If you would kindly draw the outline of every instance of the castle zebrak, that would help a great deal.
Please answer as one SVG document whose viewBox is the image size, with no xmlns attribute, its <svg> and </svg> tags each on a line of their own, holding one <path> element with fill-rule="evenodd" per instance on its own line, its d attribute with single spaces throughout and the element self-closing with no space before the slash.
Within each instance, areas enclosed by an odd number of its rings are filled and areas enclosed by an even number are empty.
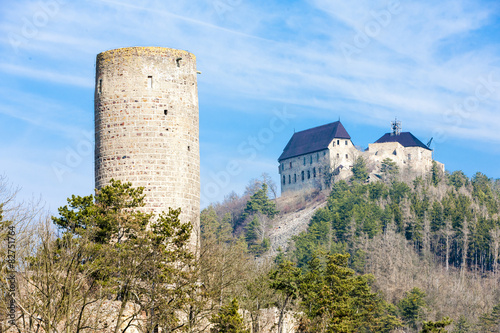
<svg viewBox="0 0 500 333">
<path fill-rule="evenodd" d="M 410 132 L 401 132 L 401 122 L 394 120 L 391 126 L 392 132 L 385 134 L 363 151 L 358 149 L 353 143 L 350 136 L 340 121 L 335 122 L 294 133 L 278 159 L 281 188 L 281 193 L 285 195 L 304 190 L 323 187 L 325 183 L 325 173 L 333 172 L 340 179 L 344 179 L 350 176 L 350 170 L 357 158 L 364 158 L 368 163 L 373 165 L 374 173 L 379 171 L 383 160 L 389 158 L 401 169 L 406 168 L 415 173 L 423 175 L 431 170 L 434 162 L 444 173 L 444 164 L 437 162 L 433 160 L 432 151 L 429 146 L 424 144 Z"/>
</svg>

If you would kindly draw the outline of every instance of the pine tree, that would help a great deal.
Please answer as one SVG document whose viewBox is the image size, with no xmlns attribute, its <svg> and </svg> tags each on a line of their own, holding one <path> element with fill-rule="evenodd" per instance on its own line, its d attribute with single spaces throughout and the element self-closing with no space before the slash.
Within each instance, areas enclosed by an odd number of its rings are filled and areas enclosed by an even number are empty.
<svg viewBox="0 0 500 333">
<path fill-rule="evenodd" d="M 420 333 L 444 333 L 449 332 L 444 328 L 452 323 L 452 321 L 449 317 L 446 317 L 437 322 L 429 321 L 423 322 L 423 327 Z"/>
<path fill-rule="evenodd" d="M 278 308 L 280 312 L 278 323 L 278 333 L 282 333 L 284 313 L 287 308 L 287 306 L 297 298 L 299 294 L 300 274 L 300 270 L 290 260 L 284 260 L 273 270 L 269 273 L 270 287 L 278 292 L 282 296 L 278 302 Z"/>
<path fill-rule="evenodd" d="M 464 316 L 460 316 L 458 320 L 455 325 L 455 327 L 453 331 L 453 333 L 467 333 L 472 332 L 472 328 L 471 325 Z"/>
<path fill-rule="evenodd" d="M 398 304 L 399 311 L 402 318 L 407 325 L 415 329 L 420 322 L 423 316 L 424 312 L 424 307 L 426 306 L 425 297 L 425 293 L 421 290 L 415 286 L 411 291 L 407 292 L 405 296 Z"/>
<path fill-rule="evenodd" d="M 500 330 L 500 304 L 496 304 L 498 305 L 494 306 L 491 312 L 480 317 L 480 324 L 484 331 L 487 332 L 499 332 Z"/>
<path fill-rule="evenodd" d="M 245 218 L 250 215 L 255 214 L 259 212 L 271 218 L 272 218 L 280 212 L 276 208 L 276 204 L 268 198 L 267 194 L 268 190 L 267 184 L 263 183 L 262 188 L 252 195 L 247 203 L 243 216 Z"/>
<path fill-rule="evenodd" d="M 375 293 L 371 291 L 370 283 L 374 278 L 370 275 L 356 276 L 353 270 L 347 267 L 349 255 L 334 254 L 327 257 L 326 268 L 322 264 L 318 257 L 313 258 L 309 264 L 308 271 L 303 277 L 300 290 L 302 309 L 307 318 L 301 321 L 302 331 L 311 332 L 356 332 L 360 331 L 375 332 L 389 332 L 396 327 L 401 326 L 401 322 L 392 314 L 384 301 Z"/>
<path fill-rule="evenodd" d="M 351 169 L 353 173 L 352 180 L 354 181 L 363 183 L 367 181 L 369 174 L 366 164 L 366 162 L 364 158 L 360 157 L 358 157 L 355 161 Z"/>
<path fill-rule="evenodd" d="M 237 299 L 233 299 L 230 304 L 225 306 L 221 307 L 218 313 L 212 317 L 211 322 L 215 325 L 211 330 L 212 333 L 249 333 L 249 330 L 246 329 L 243 322 L 243 319 L 238 312 L 239 307 Z"/>
</svg>

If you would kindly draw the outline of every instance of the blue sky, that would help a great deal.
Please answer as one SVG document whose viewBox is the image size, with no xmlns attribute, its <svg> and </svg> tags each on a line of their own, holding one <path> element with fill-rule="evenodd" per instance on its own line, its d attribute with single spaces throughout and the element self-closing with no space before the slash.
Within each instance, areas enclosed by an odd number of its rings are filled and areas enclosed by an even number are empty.
<svg viewBox="0 0 500 333">
<path fill-rule="evenodd" d="M 365 147 L 389 130 L 390 121 L 396 117 L 402 121 L 404 131 L 410 131 L 425 143 L 434 136 L 435 158 L 445 164 L 448 171 L 462 170 L 471 177 L 478 170 L 494 178 L 500 178 L 500 7 L 497 1 L 447 1 L 308 0 L 298 1 L 200 0 L 180 1 L 70 0 L 4 1 L 0 11 L 0 173 L 21 189 L 19 198 L 42 197 L 52 212 L 73 194 L 84 195 L 93 193 L 93 92 L 96 54 L 109 49 L 132 46 L 160 46 L 187 50 L 197 55 L 200 114 L 202 205 L 219 200 L 232 191 L 241 193 L 250 179 L 266 171 L 278 182 L 277 159 L 293 132 L 341 119 L 356 145 Z"/>
</svg>

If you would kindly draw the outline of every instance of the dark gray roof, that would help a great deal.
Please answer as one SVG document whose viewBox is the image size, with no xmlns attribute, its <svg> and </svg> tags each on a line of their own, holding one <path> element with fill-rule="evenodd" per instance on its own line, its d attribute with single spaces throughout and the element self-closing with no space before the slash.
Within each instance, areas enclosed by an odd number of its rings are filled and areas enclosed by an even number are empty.
<svg viewBox="0 0 500 333">
<path fill-rule="evenodd" d="M 395 135 L 391 133 L 387 133 L 374 143 L 396 142 L 400 143 L 402 146 L 407 147 L 419 147 L 431 150 L 431 149 L 424 144 L 417 138 L 412 134 L 409 132 L 402 132 L 401 134 Z"/>
<path fill-rule="evenodd" d="M 332 140 L 336 138 L 341 139 L 351 139 L 341 122 L 339 121 L 294 133 L 292 137 L 284 149 L 278 161 L 326 149 Z"/>
</svg>

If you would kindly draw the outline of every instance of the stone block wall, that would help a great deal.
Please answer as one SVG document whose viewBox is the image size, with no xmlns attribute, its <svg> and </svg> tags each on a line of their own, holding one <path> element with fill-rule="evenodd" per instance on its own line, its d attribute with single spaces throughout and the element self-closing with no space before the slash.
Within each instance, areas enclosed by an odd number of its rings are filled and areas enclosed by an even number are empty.
<svg viewBox="0 0 500 333">
<path fill-rule="evenodd" d="M 326 148 L 325 150 L 283 160 L 280 164 L 280 172 L 281 192 L 282 194 L 293 191 L 297 191 L 316 188 L 320 186 L 321 176 L 325 169 L 330 167 L 328 163 L 330 158 L 329 152 Z"/>
<path fill-rule="evenodd" d="M 352 167 L 354 161 L 361 152 L 357 150 L 349 139 L 336 139 L 329 144 L 328 148 L 320 151 L 302 155 L 281 161 L 279 167 L 281 190 L 282 196 L 299 191 L 310 190 L 316 188 L 324 188 L 324 171 L 334 169 L 342 166 L 341 175 L 347 175 L 347 171 Z"/>
<path fill-rule="evenodd" d="M 395 162 L 401 169 L 408 168 L 412 171 L 423 175 L 431 171 L 433 163 L 432 151 L 430 150 L 419 147 L 405 147 L 397 142 L 388 142 L 384 143 L 374 143 L 369 145 L 368 154 L 368 158 L 380 165 L 384 159 L 388 158 Z M 444 166 L 442 163 L 436 162 L 441 170 L 444 172 Z"/>
<path fill-rule="evenodd" d="M 130 47 L 103 52 L 97 56 L 95 98 L 95 184 L 98 189 L 110 183 L 112 178 L 132 183 L 135 187 L 144 186 L 146 196 L 146 210 L 158 213 L 162 211 L 168 212 L 169 207 L 182 209 L 181 221 L 193 223 L 194 230 L 191 245 L 194 250 L 198 243 L 200 199 L 199 111 L 198 104 L 196 59 L 194 55 L 185 51 L 156 47 Z"/>
</svg>

